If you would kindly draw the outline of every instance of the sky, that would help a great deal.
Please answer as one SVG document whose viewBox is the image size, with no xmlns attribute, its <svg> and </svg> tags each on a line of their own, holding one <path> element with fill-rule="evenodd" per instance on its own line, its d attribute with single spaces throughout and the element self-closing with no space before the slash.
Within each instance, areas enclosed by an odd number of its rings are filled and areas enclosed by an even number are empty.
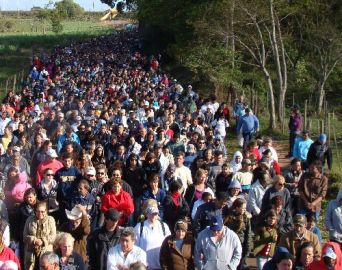
<svg viewBox="0 0 342 270">
<path fill-rule="evenodd" d="M 43 7 L 50 2 L 48 1 L 50 0 L 0 0 L 0 8 L 2 11 L 13 10 L 11 11 L 21 10 L 26 11 L 30 10 L 33 6 Z M 87 11 L 104 11 L 109 9 L 109 6 L 104 4 L 99 0 L 73 0 L 81 6 Z M 52 2 L 58 2 L 56 0 Z M 94 9 L 93 7 L 94 4 Z"/>
</svg>

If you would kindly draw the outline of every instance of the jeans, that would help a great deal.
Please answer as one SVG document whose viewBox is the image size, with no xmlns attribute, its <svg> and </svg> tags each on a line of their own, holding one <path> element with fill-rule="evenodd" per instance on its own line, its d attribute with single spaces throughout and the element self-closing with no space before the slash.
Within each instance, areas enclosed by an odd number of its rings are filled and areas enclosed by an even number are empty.
<svg viewBox="0 0 342 270">
<path fill-rule="evenodd" d="M 290 131 L 289 138 L 289 156 L 292 157 L 293 155 L 293 150 L 295 142 L 295 140 L 298 134 L 298 131 Z"/>
<path fill-rule="evenodd" d="M 305 215 L 309 214 L 313 214 L 316 220 L 316 222 L 318 221 L 320 214 L 320 212 L 316 210 L 317 211 L 313 212 L 310 210 L 303 208 L 301 208 L 299 212 L 299 214 Z"/>
<path fill-rule="evenodd" d="M 252 132 L 249 132 L 241 134 L 243 135 L 244 142 L 243 143 L 243 148 L 246 149 L 248 145 L 252 138 Z"/>
<path fill-rule="evenodd" d="M 260 256 L 258 256 L 256 257 L 257 261 L 257 268 L 258 270 L 262 270 L 264 265 L 267 261 L 271 260 L 272 257 Z"/>
</svg>

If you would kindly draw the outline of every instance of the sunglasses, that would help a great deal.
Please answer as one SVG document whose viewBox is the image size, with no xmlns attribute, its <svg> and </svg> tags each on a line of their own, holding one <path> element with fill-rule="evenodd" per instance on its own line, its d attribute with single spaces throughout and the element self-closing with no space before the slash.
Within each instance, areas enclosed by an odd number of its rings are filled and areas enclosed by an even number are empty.
<svg viewBox="0 0 342 270">
<path fill-rule="evenodd" d="M 54 176 L 54 174 L 46 174 L 46 176 Z"/>
<path fill-rule="evenodd" d="M 282 186 L 281 187 L 286 185 L 283 183 L 278 183 L 278 186 Z"/>
</svg>

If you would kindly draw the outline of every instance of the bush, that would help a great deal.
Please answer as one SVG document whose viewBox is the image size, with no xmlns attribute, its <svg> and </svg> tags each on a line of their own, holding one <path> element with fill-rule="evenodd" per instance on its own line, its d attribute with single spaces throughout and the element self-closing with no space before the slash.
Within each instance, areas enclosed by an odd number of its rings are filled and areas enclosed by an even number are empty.
<svg viewBox="0 0 342 270">
<path fill-rule="evenodd" d="M 340 173 L 334 173 L 331 172 L 326 174 L 327 178 L 328 176 L 328 191 L 327 198 L 325 198 L 329 200 L 334 199 L 336 199 L 338 193 L 341 188 L 342 190 L 342 184 L 341 180 L 342 178 L 342 174 Z"/>
</svg>

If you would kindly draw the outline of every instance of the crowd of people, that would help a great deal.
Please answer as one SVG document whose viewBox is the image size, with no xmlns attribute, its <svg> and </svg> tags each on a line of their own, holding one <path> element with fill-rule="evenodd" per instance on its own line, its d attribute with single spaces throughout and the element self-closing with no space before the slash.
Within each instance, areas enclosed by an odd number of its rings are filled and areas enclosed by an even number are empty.
<svg viewBox="0 0 342 270">
<path fill-rule="evenodd" d="M 324 133 L 313 143 L 309 131 L 302 131 L 299 107 L 294 106 L 289 125 L 291 166 L 282 171 L 278 161 L 277 149 L 273 147 L 271 138 L 260 136 L 259 121 L 242 96 L 238 98 L 234 107 L 230 109 L 226 102 L 219 103 L 214 95 L 203 98 L 189 85 L 184 87 L 160 68 L 161 57 L 148 57 L 140 54 L 137 30 L 130 30 L 54 48 L 51 54 L 34 57 L 28 76 L 19 92 L 8 92 L 1 105 L 0 132 L 1 205 L 0 236 L 0 269 L 125 270 L 157 269 L 198 270 L 248 269 L 247 258 L 255 256 L 258 270 L 321 269 L 342 270 L 342 189 L 335 200 L 330 201 L 324 217 L 330 238 L 323 240 L 317 223 L 328 188 L 328 180 L 323 171 L 326 162 L 330 170 L 332 163 L 331 152 Z M 232 148 L 225 144 L 227 131 L 237 136 L 239 147 L 231 157 Z"/>
</svg>

